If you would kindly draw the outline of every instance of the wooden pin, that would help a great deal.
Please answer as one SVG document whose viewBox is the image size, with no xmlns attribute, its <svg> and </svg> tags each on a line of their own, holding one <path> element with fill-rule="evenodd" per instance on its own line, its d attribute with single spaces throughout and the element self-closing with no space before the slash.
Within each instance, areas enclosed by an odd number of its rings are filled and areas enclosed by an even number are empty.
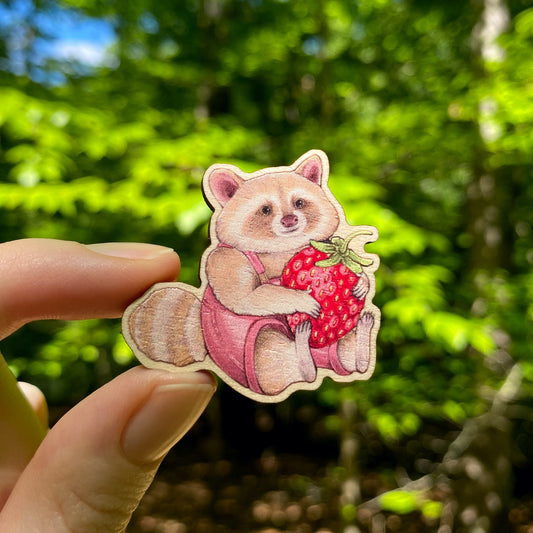
<svg viewBox="0 0 533 533">
<path fill-rule="evenodd" d="M 201 287 L 197 288 L 181 283 L 159 283 L 127 308 L 123 318 L 123 335 L 136 356 L 145 366 L 180 371 L 210 370 L 247 397 L 262 402 L 278 402 L 300 389 L 312 390 L 318 388 L 325 376 L 341 383 L 369 379 L 375 367 L 376 338 L 380 323 L 380 310 L 371 302 L 376 290 L 374 274 L 379 265 L 379 256 L 364 252 L 364 244 L 378 240 L 378 230 L 371 226 L 350 226 L 341 207 L 328 188 L 329 164 L 326 153 L 311 149 L 290 166 L 269 168 L 248 174 L 233 165 L 215 164 L 203 176 L 203 192 L 213 211 L 210 226 L 211 244 L 202 257 L 200 267 Z"/>
</svg>

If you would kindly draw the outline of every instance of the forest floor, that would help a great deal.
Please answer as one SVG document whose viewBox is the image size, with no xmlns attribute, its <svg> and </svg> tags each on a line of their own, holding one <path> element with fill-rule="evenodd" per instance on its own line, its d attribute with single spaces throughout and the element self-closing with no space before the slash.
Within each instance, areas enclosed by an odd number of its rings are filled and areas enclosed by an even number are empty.
<svg viewBox="0 0 533 533">
<path fill-rule="evenodd" d="M 296 455 L 277 455 L 267 451 L 257 460 L 237 463 L 222 459 L 212 464 L 203 462 L 185 464 L 174 454 L 168 457 L 162 469 L 137 510 L 128 531 L 136 533 L 217 533 L 334 533 L 342 530 L 339 506 L 340 482 L 335 474 L 335 466 L 325 467 L 320 462 Z M 390 531 L 405 532 L 429 532 L 434 530 L 435 523 L 424 523 L 420 516 L 391 516 L 385 518 Z M 373 497 L 386 486 L 377 475 L 369 474 L 362 477 L 363 495 Z"/>
<path fill-rule="evenodd" d="M 353 533 L 438 533 L 440 519 L 430 519 L 418 511 L 403 515 L 387 512 L 372 513 L 360 511 L 356 514 L 358 529 L 345 528 L 340 504 L 343 470 L 337 464 L 337 441 L 333 445 L 311 439 L 296 422 L 270 433 L 250 435 L 243 440 L 242 430 L 248 415 L 240 410 L 240 417 L 233 417 L 229 427 L 218 429 L 218 438 L 208 428 L 214 422 L 202 418 L 188 435 L 168 454 L 128 527 L 128 533 L 338 533 L 342 531 Z M 531 471 L 516 470 L 517 493 L 507 512 L 508 527 L 500 533 L 533 533 L 533 492 L 530 488 Z M 379 464 L 379 468 L 370 466 L 358 476 L 362 500 L 367 501 L 397 486 L 394 464 L 380 449 L 370 462 Z M 64 413 L 65 409 L 52 409 L 52 421 Z M 444 496 L 436 493 L 434 499 Z"/>
<path fill-rule="evenodd" d="M 128 529 L 128 533 L 336 533 L 344 530 L 339 505 L 340 484 L 334 465 L 324 467 L 322 461 L 296 455 L 265 453 L 255 460 L 231 462 L 222 458 L 214 463 L 200 462 L 186 463 L 173 451 L 166 460 L 156 479 L 138 508 Z M 359 512 L 358 527 L 361 533 L 387 532 L 402 533 L 437 533 L 440 521 L 428 519 L 419 512 L 403 515 L 381 512 L 378 518 Z M 501 533 L 533 533 L 533 497 L 515 503 L 508 515 L 511 529 Z M 369 472 L 360 476 L 363 499 L 367 500 L 391 488 L 387 477 Z"/>
</svg>

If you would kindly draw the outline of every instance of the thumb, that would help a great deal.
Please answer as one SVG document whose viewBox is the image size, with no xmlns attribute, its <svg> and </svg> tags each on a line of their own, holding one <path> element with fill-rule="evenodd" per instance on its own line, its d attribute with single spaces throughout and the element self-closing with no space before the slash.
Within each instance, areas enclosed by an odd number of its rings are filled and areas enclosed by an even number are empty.
<svg viewBox="0 0 533 533">
<path fill-rule="evenodd" d="M 215 389 L 214 380 L 210 374 L 201 372 L 180 374 L 137 367 L 123 374 L 85 399 L 62 418 L 48 434 L 20 478 L 0 515 L 0 531 L 19 533 L 32 531 L 62 533 L 67 532 L 87 533 L 96 531 L 123 532 L 153 478 L 162 459 L 168 451 L 190 428 L 205 408 Z"/>
</svg>

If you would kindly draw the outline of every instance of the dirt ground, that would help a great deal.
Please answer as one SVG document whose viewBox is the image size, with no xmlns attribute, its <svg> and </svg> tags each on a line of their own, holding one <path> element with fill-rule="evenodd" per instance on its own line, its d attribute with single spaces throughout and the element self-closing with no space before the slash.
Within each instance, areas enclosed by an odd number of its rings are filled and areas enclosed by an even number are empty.
<svg viewBox="0 0 533 533">
<path fill-rule="evenodd" d="M 217 422 L 218 410 L 206 414 L 195 427 L 168 455 L 128 526 L 128 533 L 339 533 L 438 533 L 440 520 L 426 518 L 419 511 L 404 515 L 382 512 L 374 516 L 359 510 L 342 517 L 340 497 L 344 471 L 338 465 L 338 439 L 320 439 L 312 428 L 314 413 L 288 413 L 286 423 L 273 425 L 273 410 L 246 409 L 247 404 L 230 405 L 229 410 L 240 414 L 222 425 Z M 387 451 L 379 448 L 377 441 L 372 447 L 374 455 L 361 461 L 364 466 L 359 478 L 362 500 L 367 501 L 390 489 L 396 488 L 395 474 L 398 458 L 387 456 Z M 533 474 L 532 468 L 515 470 L 516 494 L 507 514 L 509 528 L 499 533 L 533 533 L 533 492 L 530 481 Z M 354 518 L 355 513 L 358 529 L 346 528 L 346 519 Z M 51 417 L 56 419 L 65 411 L 54 409 Z M 243 436 L 242 426 L 255 429 Z"/>
<path fill-rule="evenodd" d="M 185 463 L 184 457 L 173 452 L 167 459 L 132 520 L 128 532 L 136 533 L 338 533 L 344 528 L 339 506 L 340 481 L 334 465 L 296 455 L 264 453 L 255 460 L 232 462 L 222 459 L 213 463 L 199 462 Z M 404 515 L 385 513 L 371 519 L 370 515 L 360 512 L 358 516 L 358 526 L 360 532 L 437 533 L 440 521 L 427 519 L 419 512 Z M 516 502 L 509 513 L 510 533 L 533 533 L 533 499 Z M 369 499 L 390 488 L 387 478 L 374 473 L 365 473 L 360 477 L 363 499 Z"/>
</svg>

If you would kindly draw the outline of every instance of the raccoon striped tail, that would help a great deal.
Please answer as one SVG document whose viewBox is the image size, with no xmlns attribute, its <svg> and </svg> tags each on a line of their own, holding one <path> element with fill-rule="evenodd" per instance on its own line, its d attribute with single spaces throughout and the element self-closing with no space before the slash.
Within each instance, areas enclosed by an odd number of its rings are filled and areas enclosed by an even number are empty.
<svg viewBox="0 0 533 533">
<path fill-rule="evenodd" d="M 122 325 L 124 337 L 134 352 L 152 360 L 171 364 L 181 367 L 204 360 L 207 354 L 202 333 L 200 315 L 201 302 L 188 285 L 178 283 L 166 284 L 162 283 L 156 285 L 147 293 L 128 308 L 124 315 Z"/>
</svg>

